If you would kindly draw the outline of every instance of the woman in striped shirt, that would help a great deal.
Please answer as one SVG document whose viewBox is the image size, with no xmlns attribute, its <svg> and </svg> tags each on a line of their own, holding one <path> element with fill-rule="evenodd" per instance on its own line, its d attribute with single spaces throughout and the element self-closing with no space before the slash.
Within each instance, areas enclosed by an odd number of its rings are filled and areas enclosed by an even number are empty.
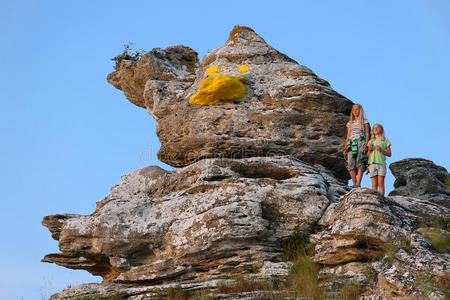
<svg viewBox="0 0 450 300">
<path fill-rule="evenodd" d="M 367 146 L 369 139 L 369 130 L 370 126 L 368 120 L 364 118 L 364 112 L 362 106 L 359 104 L 353 104 L 350 119 L 346 126 L 347 126 L 347 134 L 343 153 L 346 157 L 347 161 L 347 166 L 353 183 L 353 187 L 360 187 L 361 182 L 367 163 Z"/>
</svg>

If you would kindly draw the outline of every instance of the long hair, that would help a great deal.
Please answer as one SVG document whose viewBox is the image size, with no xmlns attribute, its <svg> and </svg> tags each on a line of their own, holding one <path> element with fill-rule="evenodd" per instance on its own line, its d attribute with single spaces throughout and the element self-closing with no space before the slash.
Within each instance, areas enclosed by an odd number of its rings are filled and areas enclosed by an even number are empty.
<svg viewBox="0 0 450 300">
<path fill-rule="evenodd" d="M 374 131 L 375 126 L 379 126 L 381 128 L 380 137 L 381 140 L 385 140 L 386 139 L 385 137 L 385 133 L 384 128 L 381 124 L 377 123 L 373 125 L 372 129 L 371 140 L 375 140 L 375 136 Z"/>
<path fill-rule="evenodd" d="M 350 119 L 349 123 L 352 124 L 352 123 L 355 119 L 353 115 L 353 107 L 358 106 L 359 108 L 359 116 L 358 120 L 360 123 L 360 127 L 361 131 L 364 131 L 364 111 L 361 105 L 359 104 L 354 104 L 350 113 Z"/>
</svg>

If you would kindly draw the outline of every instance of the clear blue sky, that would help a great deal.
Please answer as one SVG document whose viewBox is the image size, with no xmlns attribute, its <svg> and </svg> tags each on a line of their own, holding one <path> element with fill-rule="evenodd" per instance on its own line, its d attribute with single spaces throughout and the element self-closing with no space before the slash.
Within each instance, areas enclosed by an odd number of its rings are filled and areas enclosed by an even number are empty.
<svg viewBox="0 0 450 300">
<path fill-rule="evenodd" d="M 2 195 L 0 265 L 0 300 L 21 299 L 29 300 L 40 299 L 71 285 L 100 280 L 84 271 L 77 271 L 39 262 L 45 254 L 57 252 L 57 244 L 40 222 L 44 216 L 57 213 L 90 214 L 95 207 L 95 202 L 104 198 L 109 192 L 110 187 L 120 182 L 120 176 L 138 168 L 154 164 L 168 168 L 156 160 L 156 154 L 160 145 L 155 134 L 155 121 L 146 111 L 129 103 L 122 93 L 106 82 L 106 75 L 114 69 L 110 59 L 123 50 L 123 44 L 134 41 L 136 50 L 183 44 L 197 50 L 201 59 L 207 51 L 222 46 L 234 25 L 250 26 L 272 46 L 311 69 L 319 76 L 330 82 L 333 88 L 353 101 L 362 104 L 371 123 L 382 123 L 391 142 L 393 155 L 388 163 L 409 157 L 424 157 L 449 169 L 449 151 L 450 21 L 450 0 L 327 1 L 62 1 L 2 0 L 0 14 L 1 42 L 0 53 L 1 115 L 0 180 Z M 393 179 L 390 173 L 386 179 L 387 191 L 392 189 Z"/>
</svg>

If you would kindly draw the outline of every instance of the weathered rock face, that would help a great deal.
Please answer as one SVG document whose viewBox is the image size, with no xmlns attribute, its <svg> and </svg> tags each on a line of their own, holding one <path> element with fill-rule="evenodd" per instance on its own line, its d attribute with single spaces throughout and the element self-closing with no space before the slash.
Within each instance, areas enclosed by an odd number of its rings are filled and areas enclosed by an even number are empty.
<svg viewBox="0 0 450 300">
<path fill-rule="evenodd" d="M 409 158 L 396 162 L 392 163 L 389 167 L 396 179 L 394 183 L 395 190 L 394 190 L 388 195 L 393 196 L 399 195 L 406 196 L 411 196 L 416 198 L 423 199 L 439 203 L 448 207 L 450 207 L 450 187 L 445 184 L 446 179 L 450 185 L 450 175 L 444 167 L 435 165 L 433 162 L 425 159 L 417 158 Z"/>
<path fill-rule="evenodd" d="M 282 248 L 280 241 L 289 236 L 297 225 L 307 231 L 316 224 L 331 201 L 345 193 L 347 189 L 332 177 L 294 159 L 286 157 L 272 158 L 255 157 L 241 160 L 227 159 L 206 159 L 170 173 L 154 166 L 134 171 L 123 177 L 121 184 L 113 187 L 109 196 L 97 203 L 97 208 L 90 216 L 60 215 L 46 217 L 43 222 L 52 232 L 52 236 L 59 241 L 61 253 L 47 255 L 43 260 L 75 269 L 85 269 L 94 274 L 102 276 L 106 282 L 135 283 L 158 283 L 176 280 L 204 280 L 247 271 L 264 272 L 272 264 L 281 263 Z"/>
<path fill-rule="evenodd" d="M 323 266 L 320 273 L 321 283 L 330 289 L 343 282 L 371 282 L 371 288 L 365 292 L 367 299 L 422 299 L 423 291 L 418 287 L 424 275 L 445 278 L 449 264 L 449 255 L 437 253 L 417 229 L 422 222 L 439 217 L 449 217 L 450 211 L 445 207 L 427 200 L 403 196 L 382 197 L 372 190 L 363 188 L 351 190 L 337 180 L 324 168 L 314 168 L 291 157 L 257 157 L 244 159 L 205 159 L 184 168 L 169 172 L 153 166 L 134 171 L 122 177 L 122 183 L 113 187 L 106 198 L 98 202 L 96 210 L 90 215 L 57 215 L 45 217 L 43 223 L 59 242 L 61 253 L 47 255 L 43 260 L 74 269 L 84 269 L 105 279 L 103 283 L 69 288 L 52 299 L 77 299 L 81 296 L 97 296 L 101 299 L 107 299 L 119 293 L 128 299 L 152 299 L 165 284 L 178 282 L 190 290 L 216 286 L 219 279 L 250 272 L 255 277 L 287 276 L 289 263 L 282 261 L 282 241 L 291 235 L 295 227 L 312 233 L 311 238 L 315 245 L 315 260 Z M 437 298 L 442 300 L 442 290 L 436 289 L 432 291 Z M 222 299 L 237 299 L 227 295 Z M 374 275 L 369 279 L 368 270 Z"/>
<path fill-rule="evenodd" d="M 449 190 L 443 183 L 449 175 L 445 169 L 423 159 L 407 159 L 390 165 L 397 187 L 386 199 L 370 189 L 351 189 L 341 180 L 347 176 L 341 154 L 345 123 L 352 103 L 333 91 L 327 82 L 269 46 L 249 28 L 236 27 L 223 47 L 209 52 L 200 63 L 194 50 L 183 46 L 155 49 L 145 54 L 138 62 L 124 61 L 108 78 L 109 82 L 123 91 L 131 102 L 148 110 L 157 120 L 157 132 L 163 146 L 158 155 L 161 160 L 180 168 L 169 172 L 153 165 L 122 176 L 121 183 L 112 187 L 109 195 L 97 203 L 97 209 L 90 215 L 61 214 L 44 217 L 43 223 L 59 243 L 60 253 L 46 255 L 43 260 L 73 269 L 83 269 L 104 278 L 102 284 L 87 284 L 66 289 L 50 299 L 163 299 L 160 292 L 177 283 L 190 290 L 218 287 L 220 281 L 247 274 L 257 279 L 267 278 L 286 279 L 291 263 L 283 261 L 283 244 L 297 229 L 309 235 L 314 245 L 314 259 L 320 266 L 319 279 L 321 285 L 331 291 L 346 282 L 359 282 L 366 287 L 363 299 L 444 299 L 445 281 L 448 289 L 449 254 L 438 253 L 420 226 L 440 219 L 449 222 Z M 261 290 L 249 293 L 213 295 L 214 299 L 273 299 L 282 296 Z M 442 286 L 422 287 L 430 276 L 443 282 Z M 232 93 L 224 103 L 218 95 Z M 228 75 L 205 80 L 219 72 Z M 440 231 L 448 237 L 448 226 Z M 193 103 L 216 103 L 212 105 L 194 105 Z"/>
<path fill-rule="evenodd" d="M 433 285 L 428 282 L 429 288 L 425 290 L 423 286 L 431 277 L 436 282 L 439 278 L 447 280 L 449 264 L 449 260 L 448 256 L 437 253 L 432 250 L 429 242 L 422 236 L 416 233 L 411 233 L 408 238 L 409 243 L 407 247 L 399 245 L 398 249 L 394 250 L 379 261 L 370 264 L 378 273 L 377 278 L 377 285 L 374 292 L 379 295 L 383 296 L 383 299 L 446 299 L 441 286 L 441 290 L 436 283 Z"/>
<path fill-rule="evenodd" d="M 417 230 L 420 224 L 430 219 L 441 217 L 448 217 L 450 212 L 447 208 L 432 202 L 411 197 L 397 196 L 385 198 L 373 190 L 361 188 L 352 191 L 341 197 L 338 203 L 331 203 L 318 223 L 317 233 L 311 235 L 315 242 L 315 260 L 325 266 L 321 271 L 320 276 L 324 285 L 332 286 L 338 283 L 347 281 L 372 282 L 372 287 L 365 292 L 367 299 L 424 299 L 424 291 L 420 289 L 420 278 L 446 278 L 450 264 L 448 255 L 438 253 L 432 249 L 430 244 Z M 435 287 L 426 295 L 428 300 L 432 293 L 438 299 L 443 299 L 442 291 Z M 369 280 L 368 273 L 372 273 L 373 278 Z"/>
<path fill-rule="evenodd" d="M 204 158 L 240 158 L 262 156 L 292 155 L 310 164 L 320 164 L 330 169 L 338 177 L 345 180 L 348 176 L 344 166 L 344 161 L 341 153 L 346 132 L 346 125 L 352 102 L 333 90 L 326 81 L 316 76 L 312 71 L 272 48 L 250 28 L 237 26 L 233 30 L 225 45 L 206 54 L 199 64 L 196 53 L 192 49 L 182 46 L 170 47 L 164 50 L 155 49 L 147 53 L 136 63 L 124 61 L 118 70 L 108 75 L 108 81 L 117 88 L 123 91 L 130 102 L 146 109 L 157 121 L 157 134 L 162 144 L 157 157 L 162 161 L 174 167 L 183 167 Z M 242 75 L 247 94 L 236 101 L 225 101 L 212 105 L 201 105 L 189 104 L 189 98 L 196 94 L 200 85 L 208 75 L 204 72 L 211 67 L 217 67 L 218 73 L 232 76 Z M 248 72 L 240 74 L 238 67 L 244 65 L 248 68 Z"/>
<path fill-rule="evenodd" d="M 377 192 L 369 189 L 357 189 L 343 196 L 338 203 L 332 203 L 317 225 L 326 228 L 313 237 L 319 241 L 314 252 L 317 261 L 323 264 L 330 265 L 336 265 L 351 262 L 355 262 L 375 260 L 379 255 L 386 243 L 393 243 L 399 240 L 405 239 L 408 231 L 401 226 L 405 225 L 401 219 L 392 212 L 387 199 L 383 199 Z"/>
</svg>

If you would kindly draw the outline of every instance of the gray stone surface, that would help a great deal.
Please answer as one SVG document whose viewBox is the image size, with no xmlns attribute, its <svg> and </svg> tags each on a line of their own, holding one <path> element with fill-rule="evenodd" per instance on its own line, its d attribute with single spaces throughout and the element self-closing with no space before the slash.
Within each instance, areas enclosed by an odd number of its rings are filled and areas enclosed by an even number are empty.
<svg viewBox="0 0 450 300">
<path fill-rule="evenodd" d="M 400 195 L 404 196 L 410 196 L 435 202 L 450 207 L 450 179 L 450 175 L 444 167 L 435 165 L 432 161 L 420 158 L 408 158 L 403 160 L 390 164 L 389 168 L 396 179 L 394 183 L 395 189 L 388 194 L 392 196 Z M 448 185 L 445 184 L 446 180 Z"/>
<path fill-rule="evenodd" d="M 243 159 L 205 159 L 186 167 L 169 172 L 153 166 L 137 170 L 123 176 L 121 183 L 112 187 L 109 195 L 97 203 L 97 209 L 90 215 L 57 215 L 45 217 L 43 223 L 59 242 L 61 253 L 47 255 L 43 260 L 74 269 L 84 269 L 104 278 L 103 284 L 74 287 L 56 295 L 52 299 L 75 299 L 81 295 L 103 295 L 108 297 L 118 291 L 131 299 L 151 299 L 156 290 L 165 291 L 170 284 L 192 285 L 200 289 L 215 280 L 248 274 L 257 278 L 286 278 L 291 263 L 282 261 L 282 241 L 289 237 L 297 225 L 305 232 L 312 232 L 311 239 L 315 244 L 315 259 L 322 267 L 320 277 L 322 286 L 330 287 L 350 281 L 365 282 L 369 266 L 377 272 L 377 279 L 372 279 L 371 290 L 366 293 L 367 299 L 421 299 L 422 291 L 417 288 L 417 281 L 422 275 L 445 276 L 448 269 L 449 256 L 435 252 L 428 241 L 418 231 L 419 224 L 426 220 L 449 215 L 449 209 L 436 203 L 411 197 L 395 196 L 384 198 L 370 189 L 360 188 L 351 190 L 329 174 L 325 168 L 310 167 L 294 158 L 286 157 L 259 157 Z M 223 299 L 246 298 L 247 293 L 239 296 L 223 295 Z M 442 300 L 442 290 L 437 289 L 432 293 Z"/>
<path fill-rule="evenodd" d="M 176 280 L 205 280 L 250 271 L 265 274 L 276 272 L 277 264 L 282 263 L 282 252 L 281 241 L 292 234 L 295 227 L 299 226 L 305 231 L 311 231 L 335 196 L 346 192 L 345 187 L 333 178 L 324 176 L 318 170 L 290 157 L 257 157 L 238 160 L 228 159 L 204 159 L 187 167 L 168 172 L 156 167 L 150 167 L 134 171 L 124 176 L 120 184 L 111 188 L 111 194 L 97 204 L 97 209 L 89 216 L 72 215 L 62 219 L 60 215 L 46 217 L 44 224 L 52 231 L 53 237 L 58 239 L 61 253 L 47 255 L 43 260 L 75 269 L 85 269 L 109 282 L 137 282 L 158 283 Z M 330 186 L 335 192 L 330 196 Z"/>
</svg>

